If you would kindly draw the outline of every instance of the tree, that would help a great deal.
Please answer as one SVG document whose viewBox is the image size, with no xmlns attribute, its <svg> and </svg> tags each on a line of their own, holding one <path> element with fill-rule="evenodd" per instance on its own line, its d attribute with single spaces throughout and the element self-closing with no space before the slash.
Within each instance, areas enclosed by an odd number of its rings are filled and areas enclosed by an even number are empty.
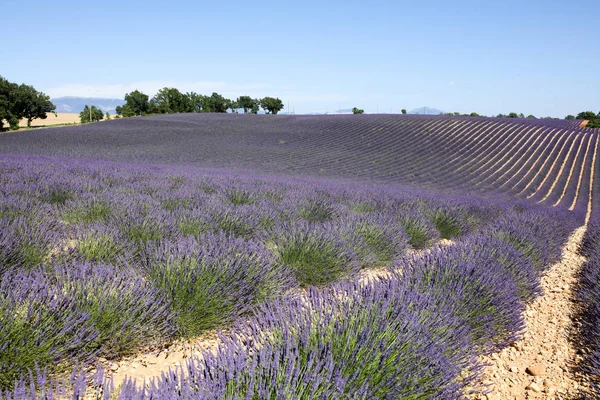
<svg viewBox="0 0 600 400">
<path fill-rule="evenodd" d="M 188 97 L 180 92 L 178 89 L 165 87 L 159 90 L 149 103 L 149 108 L 152 112 L 159 113 L 182 113 L 190 111 L 191 107 Z"/>
<path fill-rule="evenodd" d="M 231 105 L 231 100 L 225 98 L 221 95 L 219 93 L 213 92 L 211 96 L 205 98 L 204 112 L 208 112 L 223 113 L 227 112 L 227 110 Z"/>
<path fill-rule="evenodd" d="M 111 118 L 111 116 L 109 112 L 106 112 L 105 117 L 106 120 L 110 120 Z"/>
<path fill-rule="evenodd" d="M 518 118 L 524 119 L 525 117 L 526 116 L 522 113 L 519 113 L 518 116 Z"/>
<path fill-rule="evenodd" d="M 258 114 L 259 109 L 260 107 L 259 103 L 260 103 L 258 99 L 255 99 L 255 103 L 252 108 L 250 112 L 252 113 L 250 114 Z"/>
<path fill-rule="evenodd" d="M 469 114 L 469 116 L 473 117 L 477 117 L 481 116 L 477 113 L 475 112 L 471 112 L 473 113 Z"/>
<path fill-rule="evenodd" d="M 565 120 L 574 120 L 575 118 L 575 116 L 571 115 L 567 115 L 565 118 Z"/>
<path fill-rule="evenodd" d="M 250 96 L 241 96 L 237 98 L 237 103 L 240 108 L 243 108 L 245 114 L 250 113 L 256 114 L 258 112 L 259 106 L 259 100 L 251 98 Z"/>
<path fill-rule="evenodd" d="M 538 119 L 533 115 L 528 115 L 527 118 L 530 119 Z"/>
<path fill-rule="evenodd" d="M 513 112 L 512 112 L 508 114 L 507 117 L 508 118 L 519 118 L 519 115 L 517 113 Z"/>
<path fill-rule="evenodd" d="M 7 120 L 11 129 L 15 130 L 19 128 L 19 120 L 26 117 L 28 126 L 31 126 L 32 120 L 38 118 L 43 119 L 47 118 L 47 113 L 54 112 L 56 107 L 50 100 L 49 96 L 37 91 L 31 86 L 23 84 L 19 85 L 11 82 L 0 76 L 0 129 L 4 128 L 2 120 Z"/>
<path fill-rule="evenodd" d="M 51 102 L 49 96 L 37 91 L 31 86 L 23 84 L 17 87 L 13 97 L 13 101 L 11 105 L 12 113 L 19 119 L 23 118 L 27 119 L 27 126 L 31 127 L 32 120 L 38 118 L 43 119 L 47 119 L 47 113 L 52 112 L 56 109 L 55 105 Z"/>
<path fill-rule="evenodd" d="M 363 114 L 364 112 L 364 110 L 363 109 L 359 109 L 356 107 L 355 106 L 352 110 L 353 114 Z"/>
<path fill-rule="evenodd" d="M 265 111 L 266 112 L 272 114 L 276 114 L 285 107 L 283 103 L 279 98 L 265 97 L 264 98 L 260 100 L 260 105 Z"/>
<path fill-rule="evenodd" d="M 407 114 L 407 110 L 406 109 L 402 109 L 401 112 L 403 114 Z"/>
<path fill-rule="evenodd" d="M 577 115 L 576 119 L 581 120 L 585 120 L 592 121 L 598 118 L 598 117 L 594 112 L 590 111 L 583 111 L 585 112 L 581 112 Z"/>
<path fill-rule="evenodd" d="M 137 90 L 129 93 L 124 96 L 126 103 L 123 107 L 128 107 L 126 110 L 128 114 L 138 115 L 141 116 L 149 111 L 149 96 Z M 124 112 L 123 115 L 127 117 L 132 115 L 126 115 Z"/>
<path fill-rule="evenodd" d="M 185 93 L 188 99 L 189 107 L 188 112 L 192 112 L 197 113 L 202 112 L 206 112 L 205 108 L 207 103 L 207 96 L 201 95 L 194 92 Z"/>
<path fill-rule="evenodd" d="M 3 120 L 10 120 L 9 108 L 10 90 L 10 83 L 4 78 L 0 75 L 0 130 L 4 129 L 3 128 Z"/>
<path fill-rule="evenodd" d="M 104 117 L 104 113 L 99 109 L 92 105 L 90 109 L 90 106 L 86 105 L 84 109 L 80 114 L 80 119 L 81 123 L 97 122 L 98 121 L 102 120 Z"/>
</svg>

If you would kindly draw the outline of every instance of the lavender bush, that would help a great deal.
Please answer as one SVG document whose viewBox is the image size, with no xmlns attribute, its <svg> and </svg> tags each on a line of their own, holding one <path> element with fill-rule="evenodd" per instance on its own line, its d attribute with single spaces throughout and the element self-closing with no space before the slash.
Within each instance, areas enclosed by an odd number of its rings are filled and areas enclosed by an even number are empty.
<svg viewBox="0 0 600 400">
<path fill-rule="evenodd" d="M 231 322 L 257 304 L 282 294 L 294 284 L 289 271 L 275 261 L 274 257 L 258 244 L 222 235 L 207 234 L 200 237 L 198 242 L 191 238 L 181 240 L 174 244 L 165 241 L 146 246 L 147 259 L 145 269 L 154 283 L 171 302 L 176 317 L 179 334 L 188 337 Z"/>
</svg>

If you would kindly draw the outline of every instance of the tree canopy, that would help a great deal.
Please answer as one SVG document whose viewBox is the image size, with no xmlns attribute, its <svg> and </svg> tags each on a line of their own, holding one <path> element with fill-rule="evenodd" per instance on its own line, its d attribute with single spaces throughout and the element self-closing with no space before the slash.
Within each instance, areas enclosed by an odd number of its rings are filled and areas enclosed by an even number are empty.
<svg viewBox="0 0 600 400">
<path fill-rule="evenodd" d="M 80 114 L 80 119 L 81 123 L 97 122 L 98 121 L 102 120 L 104 117 L 104 113 L 99 109 L 92 105 L 91 106 L 87 105 L 86 105 L 84 109 Z"/>
<path fill-rule="evenodd" d="M 150 107 L 149 100 L 149 96 L 137 90 L 136 90 L 125 95 L 124 99 L 126 103 L 122 108 L 123 115 L 129 117 L 129 116 L 138 115 L 140 116 L 148 113 Z"/>
<path fill-rule="evenodd" d="M 264 97 L 264 98 L 260 100 L 260 106 L 264 109 L 266 113 L 271 114 L 276 114 L 285 107 L 284 106 L 283 102 L 278 98 L 268 97 Z"/>
<path fill-rule="evenodd" d="M 48 96 L 43 93 L 38 91 L 32 86 L 23 84 L 19 85 L 11 82 L 0 76 L 0 129 L 3 129 L 3 120 L 7 121 L 11 129 L 18 129 L 20 119 L 27 119 L 27 124 L 30 128 L 32 120 L 38 118 L 43 119 L 47 118 L 47 113 L 53 112 L 56 108 Z"/>
<path fill-rule="evenodd" d="M 245 114 L 249 113 L 256 114 L 258 114 L 257 113 L 259 109 L 259 101 L 258 99 L 254 99 L 249 96 L 242 96 L 238 97 L 237 102 L 238 106 L 243 109 Z"/>
<path fill-rule="evenodd" d="M 364 112 L 364 110 L 362 109 L 358 109 L 357 107 L 353 107 L 352 111 L 354 115 L 355 114 L 363 114 Z"/>
</svg>

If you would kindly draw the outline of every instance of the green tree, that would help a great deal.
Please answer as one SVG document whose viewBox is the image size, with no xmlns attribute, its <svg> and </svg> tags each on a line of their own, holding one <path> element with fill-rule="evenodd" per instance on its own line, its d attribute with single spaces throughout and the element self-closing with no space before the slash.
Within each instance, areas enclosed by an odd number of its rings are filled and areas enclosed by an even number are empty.
<svg viewBox="0 0 600 400">
<path fill-rule="evenodd" d="M 358 109 L 357 107 L 353 107 L 352 111 L 354 115 L 355 114 L 363 114 L 364 112 L 364 110 L 362 109 Z"/>
<path fill-rule="evenodd" d="M 260 100 L 260 106 L 264 109 L 266 113 L 275 114 L 277 114 L 280 110 L 284 109 L 284 104 L 279 98 L 265 97 L 264 98 Z"/>
<path fill-rule="evenodd" d="M 581 120 L 587 120 L 592 121 L 598 118 L 597 114 L 591 111 L 583 111 L 585 112 L 581 112 L 577 115 L 576 119 Z"/>
<path fill-rule="evenodd" d="M 507 116 L 507 118 L 519 118 L 519 115 L 518 114 L 514 112 L 510 112 Z"/>
<path fill-rule="evenodd" d="M 111 120 L 111 116 L 109 112 L 106 112 L 105 117 L 106 120 Z"/>
<path fill-rule="evenodd" d="M 259 101 L 256 99 L 254 99 L 249 96 L 241 96 L 237 98 L 237 103 L 240 108 L 243 108 L 245 114 L 250 113 L 256 114 L 258 112 L 259 106 Z M 257 112 L 252 112 L 255 110 Z"/>
<path fill-rule="evenodd" d="M 535 116 L 530 114 L 530 115 L 527 116 L 528 119 L 537 119 Z"/>
<path fill-rule="evenodd" d="M 575 116 L 571 115 L 567 115 L 565 118 L 565 120 L 574 120 L 575 118 Z"/>
<path fill-rule="evenodd" d="M 190 92 L 186 94 L 189 104 L 189 108 L 188 112 L 200 113 L 201 112 L 206 112 L 205 108 L 207 103 L 207 96 L 201 95 L 194 92 Z"/>
<path fill-rule="evenodd" d="M 9 108 L 11 92 L 10 82 L 1 76 L 0 77 L 0 130 L 3 130 L 4 122 L 3 120 L 10 120 Z"/>
<path fill-rule="evenodd" d="M 102 120 L 104 117 L 104 113 L 99 109 L 92 105 L 90 109 L 90 106 L 86 105 L 84 109 L 80 114 L 80 119 L 81 123 L 97 122 L 98 121 Z"/>
<path fill-rule="evenodd" d="M 407 110 L 406 109 L 402 109 L 401 112 L 403 114 L 407 114 Z"/>
<path fill-rule="evenodd" d="M 149 112 L 149 96 L 137 90 L 135 90 L 125 95 L 123 99 L 127 102 L 124 106 L 128 107 L 124 111 L 123 115 L 127 117 L 133 115 L 126 115 L 125 111 L 129 114 L 138 115 L 140 116 Z"/>
<path fill-rule="evenodd" d="M 210 112 L 221 113 L 225 113 L 231 104 L 231 100 L 225 98 L 221 95 L 219 93 L 213 92 L 211 96 L 206 98 L 205 105 L 205 111 Z"/>
<path fill-rule="evenodd" d="M 469 116 L 474 117 L 478 117 L 481 115 L 477 114 L 479 113 L 473 112 L 469 114 Z"/>
<path fill-rule="evenodd" d="M 233 100 L 227 99 L 227 108 L 233 113 L 238 113 L 239 109 L 241 108 L 236 100 Z"/>
<path fill-rule="evenodd" d="M 57 108 L 50 100 L 49 96 L 37 91 L 31 86 L 23 84 L 18 86 L 12 106 L 13 108 L 13 112 L 19 119 L 23 118 L 27 119 L 27 126 L 31 127 L 32 120 L 38 118 L 43 119 L 47 119 L 47 113 L 53 112 Z"/>
<path fill-rule="evenodd" d="M 149 103 L 149 108 L 152 112 L 165 114 L 166 113 L 183 113 L 191 111 L 191 105 L 188 96 L 181 93 L 178 89 L 165 87 L 159 90 Z"/>
<path fill-rule="evenodd" d="M 23 118 L 27 119 L 28 126 L 31 126 L 32 120 L 38 118 L 43 119 L 47 118 L 47 113 L 54 112 L 56 107 L 50 100 L 49 96 L 37 91 L 33 86 L 23 84 L 18 85 L 7 80 L 0 76 L 0 129 L 4 128 L 2 120 L 6 120 L 9 124 L 10 128 L 16 130 L 19 126 L 19 121 Z"/>
</svg>

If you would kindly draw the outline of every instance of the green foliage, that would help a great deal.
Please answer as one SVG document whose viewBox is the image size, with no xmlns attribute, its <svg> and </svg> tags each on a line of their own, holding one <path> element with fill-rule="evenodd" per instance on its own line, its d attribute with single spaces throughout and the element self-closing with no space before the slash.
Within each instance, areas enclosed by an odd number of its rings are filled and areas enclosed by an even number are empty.
<svg viewBox="0 0 600 400">
<path fill-rule="evenodd" d="M 110 206 L 104 202 L 95 200 L 88 203 L 82 204 L 76 204 L 64 209 L 62 212 L 62 217 L 66 222 L 73 223 L 81 223 L 86 224 L 101 220 L 107 220 L 112 214 L 112 210 Z"/>
<path fill-rule="evenodd" d="M 319 222 L 326 221 L 332 219 L 334 215 L 334 211 L 332 206 L 325 201 L 321 200 L 310 200 L 301 205 L 298 210 L 298 213 L 301 218 L 309 222 Z"/>
<path fill-rule="evenodd" d="M 102 120 L 104 117 L 104 113 L 99 109 L 92 105 L 90 109 L 90 106 L 86 105 L 84 109 L 80 114 L 80 119 L 81 123 L 97 122 L 98 121 Z"/>
<path fill-rule="evenodd" d="M 237 206 L 242 205 L 249 205 L 254 204 L 256 200 L 252 193 L 242 189 L 230 189 L 227 193 L 227 198 L 232 204 Z"/>
<path fill-rule="evenodd" d="M 354 211 L 361 214 L 371 213 L 371 212 L 375 211 L 375 207 L 371 204 L 367 202 L 361 202 L 353 205 L 351 208 Z"/>
<path fill-rule="evenodd" d="M 353 107 L 352 111 L 354 115 L 355 114 L 363 114 L 364 112 L 364 110 L 362 109 L 358 109 L 357 107 Z"/>
<path fill-rule="evenodd" d="M 47 113 L 54 112 L 56 107 L 50 100 L 49 96 L 37 91 L 31 86 L 23 84 L 19 85 L 11 82 L 0 76 L 0 130 L 4 129 L 2 120 L 6 120 L 9 124 L 10 128 L 14 130 L 18 129 L 20 119 L 25 118 L 29 128 L 33 119 L 43 119 L 47 118 Z"/>
<path fill-rule="evenodd" d="M 125 232 L 125 236 L 129 239 L 139 244 L 145 244 L 151 241 L 155 241 L 160 239 L 163 235 L 162 226 L 147 220 L 132 225 L 126 228 Z"/>
<path fill-rule="evenodd" d="M 363 222 L 356 225 L 354 233 L 360 240 L 360 245 L 354 248 L 360 259 L 364 267 L 375 267 L 389 265 L 392 260 L 397 256 L 397 249 L 396 244 L 389 235 L 387 235 L 384 229 L 376 224 Z"/>
<path fill-rule="evenodd" d="M 275 252 L 279 256 L 281 263 L 290 267 L 294 270 L 298 282 L 304 287 L 314 285 L 326 285 L 339 280 L 343 277 L 347 275 L 348 267 L 350 261 L 342 248 L 334 242 L 313 233 L 302 232 L 295 235 L 291 234 L 276 241 L 275 248 Z"/>
<path fill-rule="evenodd" d="M 129 93 L 124 96 L 126 103 L 122 108 L 126 108 L 123 113 L 123 116 L 128 117 L 134 115 L 142 115 L 148 112 L 150 107 L 149 100 L 149 96 L 137 90 Z"/>
<path fill-rule="evenodd" d="M 10 388 L 23 372 L 29 369 L 33 371 L 36 366 L 48 366 L 52 372 L 61 372 L 66 369 L 66 365 L 58 363 L 54 354 L 69 353 L 74 346 L 62 332 L 69 332 L 69 327 L 65 325 L 65 318 L 39 301 L 29 300 L 20 304 L 16 305 L 8 298 L 8 294 L 0 294 L 0 312 L 2 324 L 2 337 L 12 345 L 0 352 L 0 364 L 3 368 L 0 377 L 0 389 Z M 39 343 L 31 339 L 44 336 L 41 332 L 55 332 L 47 340 Z M 28 318 L 29 314 L 36 316 L 36 320 L 32 321 Z"/>
<path fill-rule="evenodd" d="M 43 200 L 51 204 L 58 204 L 63 205 L 67 200 L 71 200 L 75 197 L 71 190 L 61 187 L 54 187 L 50 189 L 48 194 Z"/>
<path fill-rule="evenodd" d="M 260 100 L 260 106 L 264 109 L 267 114 L 276 114 L 285 107 L 282 101 L 278 98 L 268 97 L 264 97 L 264 98 Z"/>
<path fill-rule="evenodd" d="M 591 121 L 597 119 L 598 117 L 594 112 L 590 111 L 586 111 L 578 113 L 576 119 L 581 120 L 587 120 Z"/>
<path fill-rule="evenodd" d="M 213 92 L 211 96 L 205 98 L 204 109 L 205 112 L 226 113 L 228 108 L 230 108 L 231 104 L 231 100 L 225 98 L 221 95 L 219 93 Z"/>
<path fill-rule="evenodd" d="M 407 114 L 407 110 L 406 109 L 402 109 L 401 112 L 403 114 Z"/>
<path fill-rule="evenodd" d="M 575 120 L 575 116 L 571 115 L 567 115 L 565 118 L 565 120 Z"/>
<path fill-rule="evenodd" d="M 259 100 L 251 98 L 250 96 L 241 96 L 237 98 L 237 103 L 240 108 L 243 108 L 245 114 L 251 113 L 255 115 L 258 111 L 259 107 Z"/>
<path fill-rule="evenodd" d="M 535 116 L 530 114 L 530 115 L 527 116 L 527 119 L 537 119 Z"/>
<path fill-rule="evenodd" d="M 459 219 L 455 216 L 443 211 L 444 210 L 439 210 L 433 215 L 432 220 L 442 239 L 448 239 L 455 238 L 463 234 L 465 229 L 463 225 Z"/>
<path fill-rule="evenodd" d="M 181 93 L 178 89 L 166 87 L 159 90 L 149 103 L 149 109 L 151 112 L 163 114 L 168 113 L 183 113 L 191 111 L 191 103 L 189 97 Z M 136 111 L 132 109 L 132 111 Z"/>
<path fill-rule="evenodd" d="M 424 249 L 432 245 L 436 238 L 432 233 L 431 228 L 425 222 L 418 218 L 413 218 L 404 215 L 399 217 L 398 220 L 402 225 L 409 239 L 408 242 L 414 249 Z"/>
<path fill-rule="evenodd" d="M 112 236 L 95 232 L 87 234 L 78 241 L 75 251 L 87 261 L 92 262 L 107 262 L 111 263 L 116 261 L 118 256 L 123 251 L 123 246 L 117 242 L 115 240 Z"/>
<path fill-rule="evenodd" d="M 207 220 L 199 218 L 184 217 L 180 220 L 178 224 L 179 230 L 184 237 L 189 236 L 194 236 L 198 241 L 202 234 L 209 232 L 213 230 L 212 226 Z"/>
</svg>

